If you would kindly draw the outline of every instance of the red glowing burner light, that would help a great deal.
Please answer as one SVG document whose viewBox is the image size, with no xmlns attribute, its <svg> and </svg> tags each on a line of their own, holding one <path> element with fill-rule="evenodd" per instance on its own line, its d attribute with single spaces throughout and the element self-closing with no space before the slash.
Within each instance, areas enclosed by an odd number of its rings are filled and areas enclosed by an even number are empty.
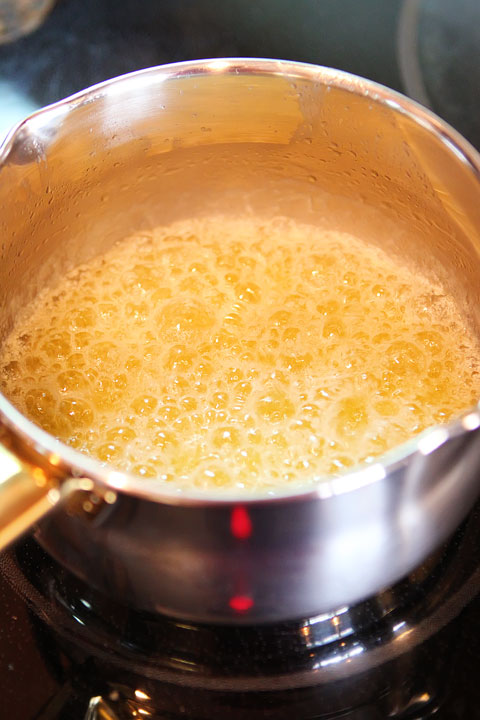
<svg viewBox="0 0 480 720">
<path fill-rule="evenodd" d="M 237 595 L 230 598 L 229 604 L 232 609 L 238 613 L 242 613 L 246 612 L 252 608 L 254 604 L 253 600 L 250 596 L 246 595 Z"/>
<path fill-rule="evenodd" d="M 237 506 L 232 511 L 230 524 L 231 528 L 231 532 L 234 537 L 239 540 L 246 540 L 252 535 L 252 524 L 250 516 L 248 512 L 244 506 Z"/>
</svg>

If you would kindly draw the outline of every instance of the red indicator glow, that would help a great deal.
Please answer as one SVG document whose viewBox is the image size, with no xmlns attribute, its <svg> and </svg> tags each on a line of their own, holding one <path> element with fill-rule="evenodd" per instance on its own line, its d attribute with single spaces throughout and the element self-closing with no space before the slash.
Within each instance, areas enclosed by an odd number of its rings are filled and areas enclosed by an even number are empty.
<svg viewBox="0 0 480 720">
<path fill-rule="evenodd" d="M 253 600 L 250 596 L 246 595 L 237 595 L 232 597 L 231 596 L 229 603 L 231 608 L 237 612 L 245 612 L 249 610 L 253 607 Z"/>
<path fill-rule="evenodd" d="M 231 532 L 234 537 L 240 540 L 246 540 L 252 535 L 252 523 L 248 511 L 242 506 L 236 506 L 232 512 L 231 517 Z"/>
</svg>

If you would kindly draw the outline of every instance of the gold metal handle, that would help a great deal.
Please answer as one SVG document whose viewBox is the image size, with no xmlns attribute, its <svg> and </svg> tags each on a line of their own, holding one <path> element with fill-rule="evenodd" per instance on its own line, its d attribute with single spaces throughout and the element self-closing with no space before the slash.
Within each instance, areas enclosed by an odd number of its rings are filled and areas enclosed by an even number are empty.
<svg viewBox="0 0 480 720">
<path fill-rule="evenodd" d="M 17 538 L 56 505 L 61 496 L 58 486 L 58 482 L 54 476 L 50 476 L 40 467 L 24 462 L 12 452 L 0 443 L 0 550 Z"/>
</svg>

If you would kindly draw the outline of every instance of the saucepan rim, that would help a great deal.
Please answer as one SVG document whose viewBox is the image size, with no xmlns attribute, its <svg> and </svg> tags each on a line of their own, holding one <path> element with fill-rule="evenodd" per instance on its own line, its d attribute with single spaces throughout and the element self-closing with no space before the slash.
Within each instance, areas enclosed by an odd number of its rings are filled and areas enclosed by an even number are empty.
<svg viewBox="0 0 480 720">
<path fill-rule="evenodd" d="M 446 424 L 431 426 L 421 433 L 381 455 L 371 464 L 360 464 L 336 476 L 319 476 L 313 483 L 298 486 L 292 491 L 248 493 L 205 490 L 189 491 L 168 488 L 151 478 L 142 478 L 129 473 L 116 470 L 78 451 L 57 439 L 28 419 L 0 392 L 0 422 L 23 443 L 53 466 L 72 477 L 87 477 L 105 487 L 133 496 L 171 505 L 202 506 L 241 504 L 257 504 L 314 500 L 326 500 L 333 496 L 349 493 L 371 484 L 385 481 L 416 454 L 427 455 L 452 438 L 480 427 L 480 401 Z M 405 115 L 435 135 L 480 182 L 480 154 L 456 130 L 418 103 L 397 92 L 368 79 L 329 67 L 287 60 L 233 57 L 195 60 L 161 65 L 125 74 L 91 86 L 31 114 L 12 128 L 0 146 L 0 165 L 5 162 L 16 143 L 21 142 L 22 134 L 38 122 L 52 124 L 63 122 L 66 116 L 81 105 L 93 103 L 117 91 L 120 86 L 136 85 L 140 79 L 146 86 L 183 76 L 228 74 L 260 76 L 280 75 L 291 80 L 308 80 L 367 97 L 374 103 L 386 106 Z"/>
</svg>

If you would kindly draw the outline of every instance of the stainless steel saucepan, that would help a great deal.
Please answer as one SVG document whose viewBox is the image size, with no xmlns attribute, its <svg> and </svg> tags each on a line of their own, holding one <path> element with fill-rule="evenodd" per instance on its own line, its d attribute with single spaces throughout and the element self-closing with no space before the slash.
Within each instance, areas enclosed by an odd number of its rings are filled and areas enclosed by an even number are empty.
<svg viewBox="0 0 480 720">
<path fill-rule="evenodd" d="M 98 85 L 34 114 L 12 131 L 0 150 L 0 340 L 7 334 L 23 306 L 70 268 L 98 254 L 127 234 L 185 217 L 218 211 L 281 215 L 360 232 L 443 283 L 457 299 L 474 331 L 480 331 L 480 157 L 458 134 L 420 106 L 376 84 L 330 69 L 277 60 L 231 59 L 190 62 L 145 70 Z M 153 481 L 124 475 L 67 447 L 26 419 L 0 395 L 0 538 L 3 546 L 32 526 L 39 542 L 60 562 L 98 589 L 134 607 L 200 621 L 254 623 L 309 616 L 355 603 L 402 578 L 432 552 L 459 525 L 479 494 L 480 447 L 478 406 L 445 427 L 433 428 L 369 465 L 296 494 L 251 499 L 170 493 Z"/>
</svg>

